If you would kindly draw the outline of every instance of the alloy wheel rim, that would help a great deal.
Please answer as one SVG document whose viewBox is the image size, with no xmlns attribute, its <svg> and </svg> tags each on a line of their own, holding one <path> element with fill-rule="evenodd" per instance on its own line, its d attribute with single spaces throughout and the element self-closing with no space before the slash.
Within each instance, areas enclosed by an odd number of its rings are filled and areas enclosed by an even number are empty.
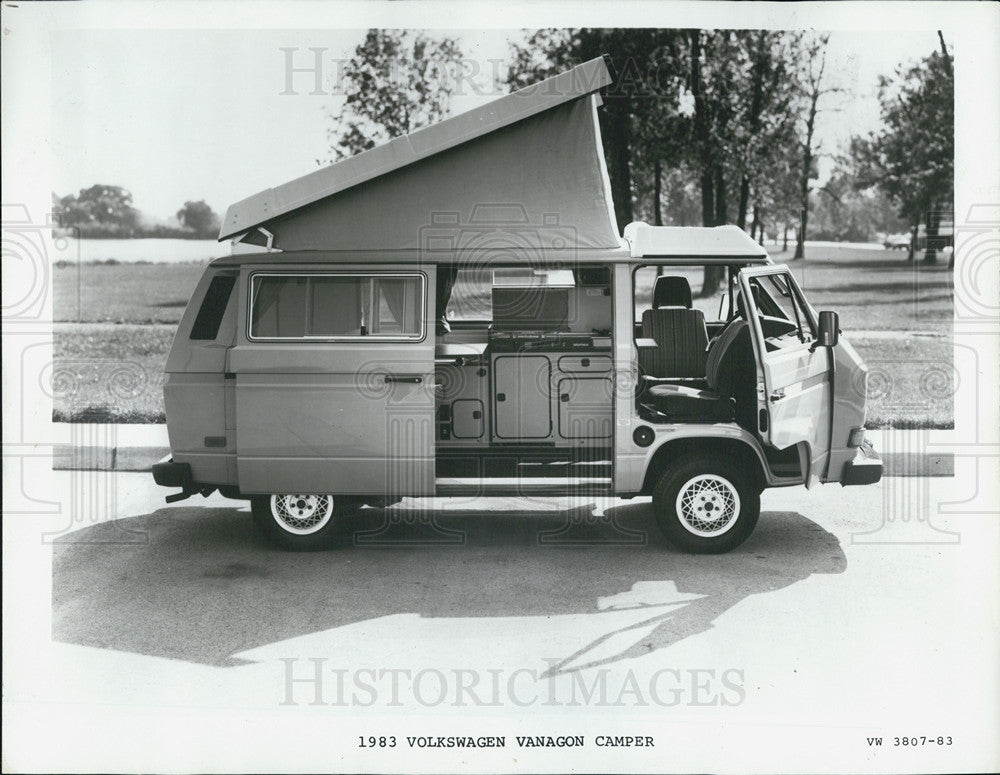
<svg viewBox="0 0 1000 775">
<path fill-rule="evenodd" d="M 700 537 L 716 537 L 729 531 L 737 522 L 740 511 L 740 498 L 735 486 L 726 478 L 712 474 L 701 474 L 690 479 L 680 488 L 676 501 L 676 512 L 683 527 L 688 531 Z"/>
<path fill-rule="evenodd" d="M 279 526 L 287 532 L 298 535 L 310 535 L 320 530 L 332 519 L 334 503 L 332 495 L 298 494 L 278 494 L 271 496 L 271 512 Z"/>
</svg>

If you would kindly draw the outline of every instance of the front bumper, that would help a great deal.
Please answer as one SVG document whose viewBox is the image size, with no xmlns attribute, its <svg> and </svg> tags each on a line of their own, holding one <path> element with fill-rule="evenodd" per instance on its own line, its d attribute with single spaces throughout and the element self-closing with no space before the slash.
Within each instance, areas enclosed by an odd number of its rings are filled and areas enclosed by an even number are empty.
<svg viewBox="0 0 1000 775">
<path fill-rule="evenodd" d="M 871 484 L 879 482 L 882 476 L 884 467 L 881 459 L 874 450 L 870 442 L 866 440 L 859 447 L 854 459 L 844 464 L 841 480 L 842 486 Z"/>
</svg>

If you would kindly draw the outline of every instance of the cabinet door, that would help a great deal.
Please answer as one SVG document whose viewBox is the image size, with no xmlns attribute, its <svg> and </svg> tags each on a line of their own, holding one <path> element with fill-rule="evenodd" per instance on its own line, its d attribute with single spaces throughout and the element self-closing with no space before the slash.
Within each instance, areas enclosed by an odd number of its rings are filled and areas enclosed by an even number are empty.
<svg viewBox="0 0 1000 775">
<path fill-rule="evenodd" d="M 495 436 L 500 439 L 542 439 L 550 437 L 552 428 L 550 386 L 551 367 L 547 355 L 531 356 L 512 355 L 497 357 L 494 362 L 494 396 Z"/>
<path fill-rule="evenodd" d="M 575 355 L 573 356 L 564 356 L 559 358 L 558 365 L 559 370 L 563 372 L 610 372 L 612 367 L 611 357 L 600 355 L 583 356 Z"/>
<path fill-rule="evenodd" d="M 452 402 L 452 436 L 457 439 L 481 439 L 484 434 L 483 403 L 477 399 L 461 399 Z"/>
<path fill-rule="evenodd" d="M 558 381 L 559 434 L 562 438 L 579 439 L 610 438 L 612 434 L 612 381 L 608 378 L 585 378 L 568 377 Z"/>
</svg>

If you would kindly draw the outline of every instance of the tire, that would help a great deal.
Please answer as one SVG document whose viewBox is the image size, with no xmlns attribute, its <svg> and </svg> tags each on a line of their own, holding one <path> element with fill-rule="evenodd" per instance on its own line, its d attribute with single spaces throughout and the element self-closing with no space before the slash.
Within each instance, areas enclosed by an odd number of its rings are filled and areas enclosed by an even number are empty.
<svg viewBox="0 0 1000 775">
<path fill-rule="evenodd" d="M 251 502 L 254 520 L 258 527 L 273 544 L 290 551 L 316 551 L 331 548 L 344 537 L 350 517 L 355 510 L 353 502 L 341 496 L 308 494 L 253 495 Z"/>
<path fill-rule="evenodd" d="M 669 542 L 683 551 L 700 554 L 723 553 L 738 547 L 749 537 L 757 523 L 760 510 L 760 490 L 750 474 L 727 462 L 705 456 L 669 465 L 658 480 L 653 493 L 654 517 Z"/>
</svg>

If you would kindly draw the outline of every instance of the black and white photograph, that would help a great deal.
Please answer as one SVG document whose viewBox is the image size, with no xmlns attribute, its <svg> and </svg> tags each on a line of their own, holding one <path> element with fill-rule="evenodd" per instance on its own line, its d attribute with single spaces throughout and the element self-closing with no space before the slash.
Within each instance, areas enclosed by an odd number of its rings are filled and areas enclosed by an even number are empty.
<svg viewBox="0 0 1000 775">
<path fill-rule="evenodd" d="M 3 762 L 4 772 L 955 773 L 1000 771 L 1000 99 L 1000 6 L 970 2 L 643 3 L 159 2 L 94 1 L 2 4 Z"/>
</svg>

